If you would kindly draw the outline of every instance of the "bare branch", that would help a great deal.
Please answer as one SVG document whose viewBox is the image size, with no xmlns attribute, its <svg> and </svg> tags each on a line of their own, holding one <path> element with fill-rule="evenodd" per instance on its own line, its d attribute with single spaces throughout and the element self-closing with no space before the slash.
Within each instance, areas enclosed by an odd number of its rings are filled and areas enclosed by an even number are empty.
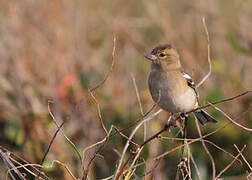
<svg viewBox="0 0 252 180">
<path fill-rule="evenodd" d="M 236 149 L 240 154 L 244 161 L 246 163 L 252 173 L 252 167 L 251 166 L 241 152 L 243 151 L 238 149 L 240 148 L 238 148 L 234 143 L 234 145 Z"/>
<path fill-rule="evenodd" d="M 6 165 L 8 169 L 10 167 L 8 166 L 13 167 L 7 171 L 10 172 L 11 170 L 15 170 L 14 171 L 20 179 L 24 179 L 25 180 L 25 178 L 15 165 L 13 163 L 10 159 L 9 157 L 10 153 L 6 152 L 5 154 L 2 150 L 1 148 L 0 150 L 0 154 L 2 158 L 3 156 L 4 163 L 5 161 L 7 165 Z M 15 179 L 13 175 L 14 174 L 10 174 L 13 179 Z M 7 177 L 6 180 L 8 177 L 7 175 Z"/>
<path fill-rule="evenodd" d="M 72 178 L 72 179 L 77 180 L 77 179 L 73 174 L 68 167 L 68 166 L 61 162 L 57 160 L 53 160 L 50 166 L 44 166 L 37 164 L 32 164 L 30 163 L 22 165 L 16 167 L 14 168 L 20 169 L 18 168 L 23 168 L 28 166 L 32 167 L 36 166 L 34 167 L 45 168 L 52 168 L 55 162 L 56 163 L 57 163 L 65 168 L 69 174 Z M 6 174 L 6 178 L 8 178 L 8 174 L 9 174 L 11 170 L 13 170 L 13 168 L 8 170 Z M 36 174 L 35 177 L 37 177 Z"/>
<path fill-rule="evenodd" d="M 189 157 L 192 161 L 193 166 L 194 165 L 196 173 L 198 180 L 201 180 L 200 173 L 197 165 L 190 150 L 190 148 L 188 148 L 188 151 Z"/>
<path fill-rule="evenodd" d="M 179 180 L 180 174 L 179 172 L 181 172 L 182 176 L 183 174 L 183 169 L 180 168 L 183 167 L 185 168 L 187 166 L 179 166 L 183 159 L 184 149 L 184 145 L 181 149 L 179 162 L 176 174 L 175 180 Z M 187 119 L 185 118 L 184 120 L 180 118 L 182 121 L 182 127 L 180 127 L 181 135 L 182 133 L 183 144 L 186 144 L 187 140 L 186 138 L 187 134 L 187 128 L 186 130 L 187 123 Z M 184 165 L 183 162 L 182 164 Z"/>
<path fill-rule="evenodd" d="M 229 120 L 234 124 L 243 129 L 247 131 L 252 132 L 252 129 L 250 128 L 245 127 L 235 121 L 223 111 L 219 108 L 215 106 L 212 105 L 214 108 L 220 112 Z"/>
<path fill-rule="evenodd" d="M 109 70 L 104 77 L 104 79 L 98 84 L 89 91 L 93 92 L 94 91 L 104 84 L 108 78 L 113 69 L 115 63 L 115 59 L 114 56 L 115 58 L 116 44 L 116 36 L 114 36 L 113 41 L 113 45 L 112 56 L 112 60 L 111 65 Z"/>
<path fill-rule="evenodd" d="M 34 176 L 38 176 L 37 175 L 26 167 L 23 167 L 27 172 Z M 23 164 L 22 164 L 13 158 L 11 157 L 9 157 L 10 160 L 16 163 L 20 166 L 25 165 Z M 42 172 L 40 171 L 38 172 L 42 174 Z M 17 167 L 17 166 L 16 165 L 16 167 Z M 48 177 L 48 179 L 49 179 L 49 178 Z"/>
<path fill-rule="evenodd" d="M 131 143 L 137 147 L 139 147 L 139 145 L 130 139 L 116 128 L 116 127 L 112 125 L 110 128 L 110 129 L 107 134 L 106 137 L 105 137 L 100 141 L 87 147 L 83 150 L 83 158 L 84 160 L 85 154 L 89 149 L 96 147 L 94 146 L 102 145 L 107 141 L 109 137 L 111 137 L 112 130 L 115 129 L 121 136 L 125 138 Z M 83 172 L 82 179 L 86 179 L 89 169 L 93 161 L 102 148 L 101 146 L 94 154 L 90 161 L 89 161 L 86 170 L 83 166 Z"/>
<path fill-rule="evenodd" d="M 230 101 L 237 98 L 252 92 L 252 91 L 246 91 L 240 94 L 229 98 L 223 99 L 219 101 L 217 101 L 211 104 L 216 104 L 225 102 Z M 124 172 L 130 169 L 132 169 L 143 164 L 145 163 L 140 163 L 139 163 L 127 169 L 122 168 L 122 169 L 119 174 L 119 171 L 120 167 L 118 166 L 115 174 L 114 179 L 118 179 L 123 173 Z M 152 140 L 158 137 L 158 136 L 169 128 L 169 126 L 166 126 L 157 133 L 151 137 L 142 144 L 139 146 L 141 147 L 148 143 Z M 198 140 L 194 140 L 180 146 L 178 146 L 170 151 L 164 153 L 157 157 L 155 158 L 158 159 L 186 145 L 186 144 L 190 144 Z M 210 104 L 206 104 L 206 105 L 200 107 L 186 113 L 187 114 L 188 114 L 197 110 L 205 108 L 211 106 Z M 127 164 L 129 160 L 135 156 L 133 154 L 127 161 L 124 166 L 125 167 L 126 167 L 125 165 Z M 151 159 L 145 162 L 146 163 L 148 163 L 150 161 L 152 161 L 156 159 Z M 122 162 L 122 157 L 125 155 L 122 155 L 121 159 L 119 163 L 120 163 L 119 166 Z M 226 127 L 229 123 L 222 127 L 222 128 Z M 126 148 L 128 148 L 128 144 L 126 144 L 125 147 Z M 126 152 L 126 150 L 124 148 L 125 152 L 123 154 L 127 153 Z M 205 137 L 207 136 L 203 136 L 202 139 Z M 132 137 L 128 138 L 131 139 Z M 178 119 L 177 117 L 176 121 Z M 213 134 L 215 132 L 214 130 Z M 217 131 L 219 130 L 218 128 Z"/>
<path fill-rule="evenodd" d="M 212 135 L 228 126 L 229 124 L 230 126 L 230 122 L 225 124 L 221 127 L 220 127 L 213 131 L 203 136 L 190 141 L 189 141 L 185 144 L 180 145 L 159 155 L 144 162 L 139 163 L 130 168 L 125 169 L 124 172 L 129 170 L 133 168 L 135 168 L 144 164 L 146 164 L 156 160 L 160 159 L 165 156 L 179 149 L 184 146 L 189 145 L 198 141 L 200 141 L 205 138 Z"/>
<path fill-rule="evenodd" d="M 204 141 L 201 141 L 203 146 L 211 161 L 212 167 L 212 179 L 214 180 L 215 178 L 216 172 L 215 163 L 213 158 L 206 145 Z M 197 129 L 200 137 L 202 137 L 202 135 L 199 125 L 197 118 L 196 118 L 194 114 L 194 117 Z"/>
<path fill-rule="evenodd" d="M 204 109 L 208 107 L 213 105 L 222 103 L 230 101 L 243 96 L 247 94 L 252 92 L 251 90 L 247 90 L 249 91 L 246 91 L 235 96 L 228 98 L 223 99 L 212 103 L 211 104 L 207 104 L 199 107 L 188 112 L 185 114 L 188 114 L 192 112 L 196 111 L 200 109 Z"/>
<path fill-rule="evenodd" d="M 105 126 L 102 118 L 100 106 L 97 100 L 91 90 L 88 90 L 90 94 L 97 106 L 98 116 L 103 129 L 105 132 L 107 136 L 108 134 L 108 132 Z"/>
<path fill-rule="evenodd" d="M 235 158 L 235 156 L 229 152 L 217 145 L 211 141 L 203 139 L 203 141 L 212 145 L 218 149 L 222 151 L 228 155 L 233 158 Z M 160 136 L 157 138 L 162 139 L 175 140 L 179 141 L 183 141 L 185 139 L 181 138 L 177 138 L 169 137 Z M 190 141 L 195 139 L 193 139 L 188 138 L 185 140 L 189 141 L 188 140 Z M 238 161 L 241 163 L 242 163 L 240 160 Z"/>
<path fill-rule="evenodd" d="M 59 129 L 60 129 L 61 132 L 65 138 L 71 145 L 77 154 L 80 161 L 82 167 L 82 158 L 80 153 L 75 145 L 66 135 L 63 130 L 58 127 L 60 127 L 57 122 L 50 108 L 50 103 L 54 103 L 53 102 L 49 100 L 48 103 L 48 110 L 49 114 L 53 120 L 53 121 L 57 127 Z"/>
<path fill-rule="evenodd" d="M 119 163 L 116 170 L 114 178 L 113 178 L 114 180 L 119 178 L 121 174 L 120 169 L 122 165 L 124 157 L 129 146 L 129 142 L 130 142 L 129 140 L 131 140 L 137 131 L 142 125 L 143 123 L 148 121 L 152 119 L 162 111 L 161 109 L 159 110 L 148 117 L 144 119 L 138 124 L 132 132 L 129 138 L 129 139 L 126 143 L 123 150 L 121 158 L 120 157 Z"/>
<path fill-rule="evenodd" d="M 144 115 L 144 116 L 139 118 L 134 122 L 130 124 L 130 125 L 125 128 L 119 130 L 120 133 L 121 131 L 122 132 L 134 126 L 146 117 L 151 113 L 149 112 L 153 112 L 151 111 L 158 105 L 154 104 L 150 107 L 150 108 Z M 112 134 L 110 135 L 113 136 L 118 133 L 118 132 L 116 132 Z"/>
<path fill-rule="evenodd" d="M 210 41 L 209 34 L 205 21 L 205 17 L 203 17 L 202 20 L 204 27 L 205 32 L 206 34 L 207 40 L 208 46 L 207 44 L 208 53 L 208 57 L 209 71 L 203 78 L 196 86 L 196 88 L 197 88 L 203 84 L 207 78 L 211 75 L 211 70 L 212 72 L 211 68 L 211 64 L 210 49 Z"/>
<path fill-rule="evenodd" d="M 3 161 L 7 168 L 8 170 L 11 166 L 14 171 L 15 169 L 14 165 L 15 166 L 12 162 L 16 163 L 18 165 L 28 164 L 30 163 L 20 157 L 11 152 L 5 148 L 1 146 L 0 147 L 0 156 L 3 160 Z M 23 167 L 26 171 L 33 175 L 36 171 L 36 173 L 41 173 L 41 176 L 43 176 L 43 178 L 49 180 L 49 177 L 48 177 L 42 172 L 37 168 L 35 167 L 31 167 L 31 169 L 25 168 L 27 167 Z M 12 171 L 9 172 L 9 173 L 12 178 L 15 179 L 15 178 L 12 173 Z M 17 173 L 15 171 L 13 172 Z"/>
<path fill-rule="evenodd" d="M 235 158 L 235 159 L 232 160 L 220 173 L 216 176 L 215 180 L 219 180 L 218 179 L 226 170 L 232 166 L 232 165 L 238 158 L 241 154 L 241 153 L 245 148 L 246 147 L 245 144 L 241 151 L 239 149 L 239 152 Z"/>
<path fill-rule="evenodd" d="M 48 154 L 51 147 L 59 131 L 62 127 L 64 123 L 63 121 L 60 126 L 58 128 L 54 134 L 54 135 L 51 140 L 47 149 L 45 152 L 40 164 L 43 165 L 44 162 L 47 155 Z M 38 175 L 38 179 L 40 175 L 40 171 L 39 171 Z M 42 170 L 40 168 L 39 168 L 39 170 Z"/>
<path fill-rule="evenodd" d="M 143 115 L 144 117 L 144 114 L 141 101 L 138 89 L 135 78 L 133 74 L 134 73 L 131 73 L 131 77 L 134 85 L 137 97 L 137 98 L 139 105 L 142 117 Z M 146 123 L 144 123 L 144 142 L 146 139 Z"/>
<path fill-rule="evenodd" d="M 100 179 L 101 180 L 108 180 L 113 178 L 115 176 L 113 175 L 110 176 L 106 178 Z"/>
</svg>

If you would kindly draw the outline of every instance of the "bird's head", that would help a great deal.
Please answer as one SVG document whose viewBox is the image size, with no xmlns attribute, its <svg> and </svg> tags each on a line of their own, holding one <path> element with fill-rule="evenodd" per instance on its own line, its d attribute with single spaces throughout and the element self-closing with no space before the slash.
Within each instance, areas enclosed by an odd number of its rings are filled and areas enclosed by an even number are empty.
<svg viewBox="0 0 252 180">
<path fill-rule="evenodd" d="M 151 52 L 144 57 L 151 61 L 152 66 L 157 68 L 160 67 L 163 69 L 171 70 L 173 69 L 177 69 L 181 68 L 181 66 L 178 53 L 174 46 L 170 44 L 163 44 L 154 48 Z"/>
</svg>

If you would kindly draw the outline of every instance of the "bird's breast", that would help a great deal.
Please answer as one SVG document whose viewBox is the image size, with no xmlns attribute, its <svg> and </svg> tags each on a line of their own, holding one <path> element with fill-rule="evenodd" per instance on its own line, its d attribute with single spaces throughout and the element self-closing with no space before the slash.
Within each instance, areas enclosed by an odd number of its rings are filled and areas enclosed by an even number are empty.
<svg viewBox="0 0 252 180">
<path fill-rule="evenodd" d="M 159 107 L 169 112 L 173 113 L 182 112 L 186 112 L 191 110 L 194 109 L 196 102 L 196 96 L 194 90 L 187 85 L 186 81 L 181 74 L 176 74 L 181 72 L 174 72 L 170 73 L 157 71 L 151 71 L 149 75 L 148 82 L 149 89 L 153 100 L 157 103 Z"/>
</svg>

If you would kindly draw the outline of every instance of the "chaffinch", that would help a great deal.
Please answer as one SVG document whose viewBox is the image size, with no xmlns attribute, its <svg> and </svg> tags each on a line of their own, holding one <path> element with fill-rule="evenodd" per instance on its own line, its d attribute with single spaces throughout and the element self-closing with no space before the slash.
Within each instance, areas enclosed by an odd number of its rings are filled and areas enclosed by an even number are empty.
<svg viewBox="0 0 252 180">
<path fill-rule="evenodd" d="M 144 56 L 151 61 L 151 71 L 148 78 L 148 82 L 149 90 L 153 99 L 161 109 L 171 113 L 178 113 L 183 114 L 192 110 L 199 107 L 198 93 L 197 92 L 194 83 L 189 75 L 183 72 L 178 53 L 174 47 L 170 44 L 164 44 L 156 47 L 148 55 Z M 203 125 L 208 122 L 218 122 L 206 112 L 201 109 L 193 112 L 199 121 Z"/>
</svg>

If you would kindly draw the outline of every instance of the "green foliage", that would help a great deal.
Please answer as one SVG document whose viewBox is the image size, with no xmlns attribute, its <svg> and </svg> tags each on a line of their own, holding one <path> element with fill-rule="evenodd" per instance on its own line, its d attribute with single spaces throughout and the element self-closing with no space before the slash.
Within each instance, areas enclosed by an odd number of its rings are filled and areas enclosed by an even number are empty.
<svg viewBox="0 0 252 180">
<path fill-rule="evenodd" d="M 11 142 L 15 144 L 20 144 L 20 140 L 22 140 L 22 130 L 16 119 L 8 119 L 5 124 L 4 131 L 4 136 Z"/>
<path fill-rule="evenodd" d="M 88 87 L 88 78 L 85 72 L 81 72 L 79 76 L 79 80 L 81 85 L 83 89 L 87 89 Z"/>
<path fill-rule="evenodd" d="M 243 47 L 242 46 L 234 36 L 234 35 L 230 33 L 227 35 L 227 39 L 233 49 L 238 52 L 242 54 L 248 55 L 249 53 L 249 51 Z"/>
</svg>

